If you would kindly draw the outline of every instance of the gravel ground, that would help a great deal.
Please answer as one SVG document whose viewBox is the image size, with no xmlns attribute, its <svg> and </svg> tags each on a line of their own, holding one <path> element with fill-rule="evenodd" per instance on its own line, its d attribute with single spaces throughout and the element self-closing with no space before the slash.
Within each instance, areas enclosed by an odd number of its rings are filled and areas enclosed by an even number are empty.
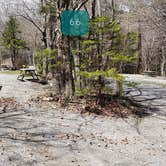
<svg viewBox="0 0 166 166">
<path fill-rule="evenodd" d="M 94 115 L 87 116 L 82 116 L 76 112 L 71 112 L 61 109 L 53 108 L 47 105 L 43 106 L 37 104 L 33 105 L 28 104 L 27 100 L 33 96 L 37 95 L 44 91 L 45 87 L 36 83 L 32 83 L 27 81 L 23 82 L 17 81 L 15 75 L 8 75 L 0 74 L 0 85 L 4 86 L 0 94 L 1 97 L 13 97 L 26 108 L 14 112 L 2 113 L 0 115 L 0 166 L 84 166 L 155 166 L 165 166 L 166 160 L 166 118 L 165 114 L 166 106 L 166 100 L 163 98 L 166 97 L 166 91 L 164 87 L 159 85 L 153 84 L 149 85 L 142 82 L 137 89 L 126 89 L 126 91 L 131 90 L 131 93 L 127 94 L 134 96 L 134 99 L 140 101 L 144 104 L 153 105 L 156 109 L 151 116 L 147 116 L 142 118 L 113 119 L 98 117 Z M 134 81 L 140 81 L 136 76 L 132 76 Z M 131 81 L 131 76 L 126 78 Z M 141 94 L 137 93 L 141 90 Z"/>
<path fill-rule="evenodd" d="M 126 88 L 125 91 L 129 91 L 130 89 L 131 93 L 129 95 L 142 104 L 149 106 L 154 111 L 149 110 L 150 113 L 151 111 L 153 115 L 161 115 L 166 116 L 166 78 L 160 77 L 150 77 L 142 75 L 128 75 L 130 74 L 124 76 L 126 76 L 126 81 L 139 83 L 138 84 L 137 88 Z"/>
<path fill-rule="evenodd" d="M 149 84 L 153 84 L 166 86 L 166 78 L 164 77 L 158 77 L 160 76 L 156 77 L 150 77 L 145 75 L 141 75 L 135 74 L 136 75 L 130 74 L 126 74 L 124 75 L 129 82 L 129 80 L 131 81 L 135 81 L 140 83 Z"/>
</svg>

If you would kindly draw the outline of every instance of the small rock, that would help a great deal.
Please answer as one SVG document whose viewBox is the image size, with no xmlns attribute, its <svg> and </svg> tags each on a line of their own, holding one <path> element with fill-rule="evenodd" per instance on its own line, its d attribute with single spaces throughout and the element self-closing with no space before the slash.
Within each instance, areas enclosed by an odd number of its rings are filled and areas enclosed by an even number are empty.
<svg viewBox="0 0 166 166">
<path fill-rule="evenodd" d="M 101 147 L 101 144 L 98 144 L 98 147 Z"/>
<path fill-rule="evenodd" d="M 106 149 L 108 146 L 108 144 L 106 144 L 105 147 Z"/>
</svg>

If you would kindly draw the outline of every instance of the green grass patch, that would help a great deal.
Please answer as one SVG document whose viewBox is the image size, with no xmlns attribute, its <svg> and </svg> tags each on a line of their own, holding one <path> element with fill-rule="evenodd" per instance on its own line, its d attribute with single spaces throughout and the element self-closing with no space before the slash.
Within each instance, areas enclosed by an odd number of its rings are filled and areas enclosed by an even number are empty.
<svg viewBox="0 0 166 166">
<path fill-rule="evenodd" d="M 19 74 L 19 70 L 13 70 L 15 71 L 7 70 L 5 71 L 0 71 L 0 74 L 4 74 L 13 75 L 18 75 Z"/>
</svg>

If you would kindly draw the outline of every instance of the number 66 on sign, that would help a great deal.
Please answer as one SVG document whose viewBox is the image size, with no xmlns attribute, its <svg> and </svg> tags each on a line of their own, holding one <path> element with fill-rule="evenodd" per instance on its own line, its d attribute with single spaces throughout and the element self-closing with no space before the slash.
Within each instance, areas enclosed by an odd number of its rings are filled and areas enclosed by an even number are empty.
<svg viewBox="0 0 166 166">
<path fill-rule="evenodd" d="M 83 10 L 74 11 L 72 10 L 67 10 L 63 12 L 61 16 L 61 30 L 63 34 L 63 35 L 70 36 L 81 36 L 87 34 L 89 31 L 89 16 L 87 12 Z"/>
</svg>

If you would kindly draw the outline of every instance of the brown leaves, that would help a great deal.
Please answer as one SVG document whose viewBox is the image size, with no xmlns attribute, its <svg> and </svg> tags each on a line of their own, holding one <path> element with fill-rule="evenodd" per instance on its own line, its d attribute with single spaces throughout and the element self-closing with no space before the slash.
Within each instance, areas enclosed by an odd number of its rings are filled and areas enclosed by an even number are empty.
<svg viewBox="0 0 166 166">
<path fill-rule="evenodd" d="M 4 112 L 3 113 L 10 111 L 16 111 L 17 110 L 19 105 L 17 101 L 13 98 L 0 98 L 0 112 Z"/>
<path fill-rule="evenodd" d="M 125 145 L 129 144 L 129 141 L 127 137 L 126 138 L 121 140 L 120 143 Z"/>
<path fill-rule="evenodd" d="M 99 115 L 101 115 L 109 117 L 118 117 L 125 118 L 129 116 L 134 114 L 136 109 L 136 108 L 131 107 L 127 107 L 122 104 L 117 100 L 113 101 L 107 104 L 106 106 L 102 107 L 99 105 L 95 103 L 97 102 L 93 101 L 90 102 L 84 106 L 82 111 L 80 112 L 83 113 L 93 113 Z"/>
<path fill-rule="evenodd" d="M 126 101 L 123 100 L 122 102 L 120 99 L 113 99 L 109 101 L 106 102 L 108 103 L 104 105 L 106 106 L 102 106 L 99 104 L 97 104 L 95 99 L 80 99 L 76 98 L 75 100 L 67 100 L 65 97 L 56 95 L 57 94 L 48 93 L 50 94 L 41 95 L 36 98 L 32 99 L 31 100 L 31 101 L 35 101 L 35 103 L 39 103 L 42 104 L 47 103 L 51 103 L 51 107 L 53 105 L 57 106 L 64 107 L 69 111 L 80 111 L 81 114 L 85 114 L 86 113 L 99 115 L 109 117 L 126 118 L 131 115 L 134 115 L 136 112 L 137 108 L 129 103 L 126 99 Z"/>
<path fill-rule="evenodd" d="M 39 104 L 46 103 L 55 103 L 55 104 L 60 106 L 61 107 L 66 107 L 68 105 L 69 101 L 69 99 L 63 96 L 61 96 L 56 94 L 50 93 L 45 94 L 41 95 L 36 98 L 33 98 L 29 100 L 31 101 Z"/>
</svg>

